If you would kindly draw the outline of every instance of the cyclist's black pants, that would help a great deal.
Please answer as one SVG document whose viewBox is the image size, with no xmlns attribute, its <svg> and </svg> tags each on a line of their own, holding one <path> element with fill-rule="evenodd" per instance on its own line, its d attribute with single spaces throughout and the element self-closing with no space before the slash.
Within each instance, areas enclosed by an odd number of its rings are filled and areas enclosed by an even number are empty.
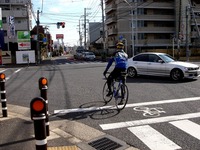
<svg viewBox="0 0 200 150">
<path fill-rule="evenodd" d="M 111 89 L 111 85 L 114 79 L 117 79 L 119 76 L 121 78 L 121 74 L 122 72 L 126 72 L 126 69 L 118 68 L 114 68 L 114 69 L 110 74 L 108 77 L 107 82 L 109 91 L 113 91 Z M 125 84 L 125 78 L 122 78 L 123 80 L 123 84 Z M 123 97 L 123 92 L 122 95 Z"/>
</svg>

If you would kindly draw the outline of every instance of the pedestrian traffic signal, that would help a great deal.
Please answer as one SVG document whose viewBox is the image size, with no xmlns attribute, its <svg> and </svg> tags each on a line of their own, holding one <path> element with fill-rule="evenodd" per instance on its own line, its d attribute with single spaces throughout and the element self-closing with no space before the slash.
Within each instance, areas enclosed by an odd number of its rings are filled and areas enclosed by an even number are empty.
<svg viewBox="0 0 200 150">
<path fill-rule="evenodd" d="M 57 28 L 59 29 L 61 25 L 63 29 L 64 27 L 65 29 L 65 22 L 57 22 Z"/>
</svg>

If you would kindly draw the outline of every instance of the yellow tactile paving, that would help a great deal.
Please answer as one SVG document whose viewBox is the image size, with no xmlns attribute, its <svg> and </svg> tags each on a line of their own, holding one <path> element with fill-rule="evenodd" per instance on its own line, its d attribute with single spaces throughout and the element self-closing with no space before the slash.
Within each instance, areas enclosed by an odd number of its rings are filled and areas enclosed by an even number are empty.
<svg viewBox="0 0 200 150">
<path fill-rule="evenodd" d="M 48 150 L 78 150 L 77 146 L 62 146 L 60 147 L 48 147 Z"/>
</svg>

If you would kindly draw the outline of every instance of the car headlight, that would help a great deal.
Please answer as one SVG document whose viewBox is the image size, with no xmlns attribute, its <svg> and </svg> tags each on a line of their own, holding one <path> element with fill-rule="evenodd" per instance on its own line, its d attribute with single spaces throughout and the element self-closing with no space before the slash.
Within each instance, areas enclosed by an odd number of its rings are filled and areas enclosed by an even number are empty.
<svg viewBox="0 0 200 150">
<path fill-rule="evenodd" d="M 194 68 L 190 67 L 184 67 L 184 70 L 187 71 L 198 70 L 200 68 L 198 67 Z"/>
</svg>

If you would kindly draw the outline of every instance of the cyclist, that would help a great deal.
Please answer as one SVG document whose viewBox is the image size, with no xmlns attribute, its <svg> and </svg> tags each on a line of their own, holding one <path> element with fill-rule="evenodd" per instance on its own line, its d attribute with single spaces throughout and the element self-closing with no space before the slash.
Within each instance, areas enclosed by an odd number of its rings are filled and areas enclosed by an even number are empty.
<svg viewBox="0 0 200 150">
<path fill-rule="evenodd" d="M 116 46 L 117 46 L 117 50 L 114 52 L 112 56 L 108 62 L 108 63 L 104 72 L 103 73 L 103 74 L 105 77 L 107 72 L 111 66 L 113 62 L 115 62 L 115 66 L 113 70 L 108 77 L 107 80 L 108 87 L 109 91 L 107 95 L 105 95 L 109 97 L 111 95 L 112 95 L 111 85 L 113 81 L 113 79 L 115 79 L 119 77 L 120 77 L 122 72 L 126 72 L 127 66 L 128 55 L 125 53 L 123 49 L 124 49 L 124 44 L 122 42 L 118 42 Z M 122 92 L 122 101 L 124 97 L 124 96 Z M 125 77 L 123 82 L 124 84 L 125 82 Z"/>
</svg>

